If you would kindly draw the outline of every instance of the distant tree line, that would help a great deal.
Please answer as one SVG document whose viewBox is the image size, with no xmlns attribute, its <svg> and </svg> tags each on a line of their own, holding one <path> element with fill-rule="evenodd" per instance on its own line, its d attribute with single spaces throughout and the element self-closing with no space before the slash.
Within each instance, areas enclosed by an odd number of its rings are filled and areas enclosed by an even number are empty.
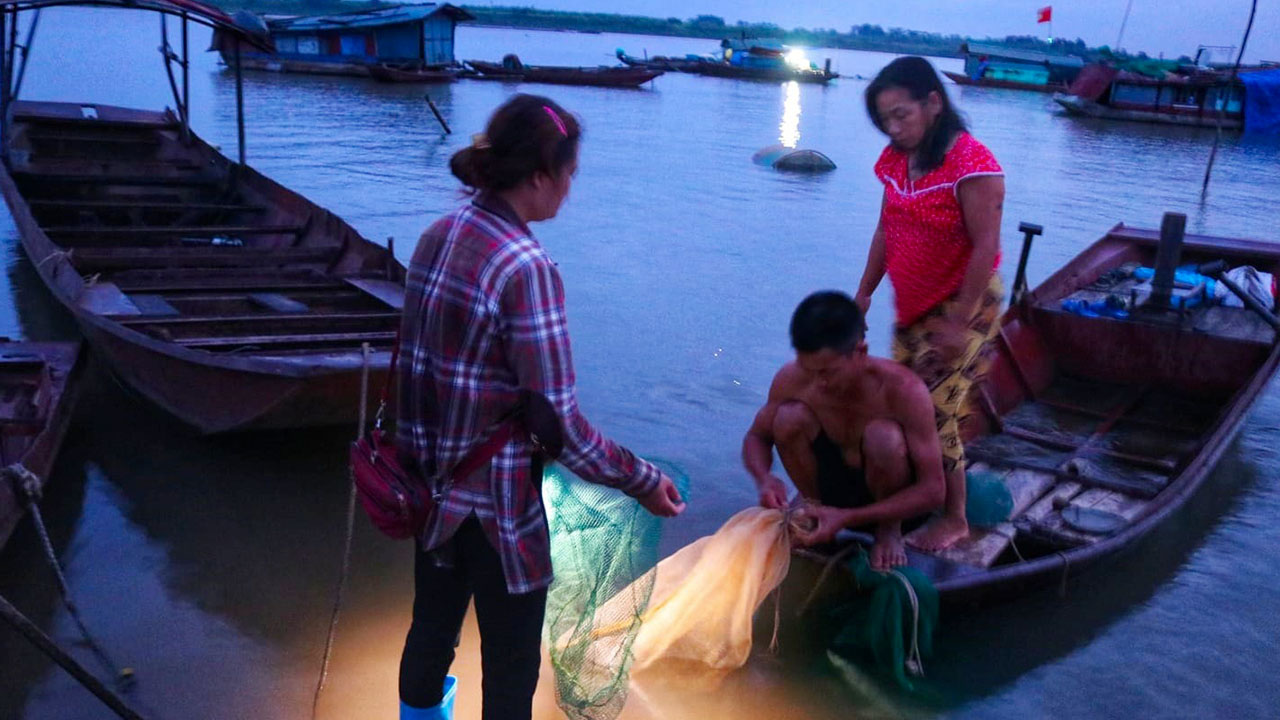
<svg viewBox="0 0 1280 720">
<path fill-rule="evenodd" d="M 1012 48 L 1062 54 L 1073 54 L 1089 59 L 1114 56 L 1108 47 L 1090 48 L 1082 39 L 1068 40 L 1055 38 L 1051 43 L 1041 36 L 1012 35 L 1001 38 L 969 38 L 955 34 L 932 33 L 870 24 L 854 25 L 844 32 L 831 28 L 796 28 L 788 30 L 772 23 L 726 22 L 722 17 L 705 14 L 686 19 L 604 13 L 545 10 L 531 7 L 462 5 L 475 16 L 479 25 L 596 32 L 606 32 L 714 39 L 741 37 L 769 39 L 800 46 L 874 51 L 958 58 L 961 44 L 971 39 Z M 349 11 L 386 4 L 375 0 L 363 3 L 338 0 L 215 0 L 216 4 L 232 9 L 241 8 L 263 13 L 310 14 Z M 1146 58 L 1145 52 L 1135 57 Z"/>
</svg>

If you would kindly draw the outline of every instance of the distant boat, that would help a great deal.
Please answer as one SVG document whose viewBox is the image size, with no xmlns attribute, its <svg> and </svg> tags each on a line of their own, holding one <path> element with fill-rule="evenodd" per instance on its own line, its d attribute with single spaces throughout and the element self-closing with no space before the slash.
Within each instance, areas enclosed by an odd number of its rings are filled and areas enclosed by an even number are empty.
<svg viewBox="0 0 1280 720">
<path fill-rule="evenodd" d="M 29 474 L 26 479 L 35 484 L 34 491 L 39 492 L 47 480 L 71 417 L 79 378 L 84 365 L 80 343 L 49 343 L 15 342 L 0 337 L 0 468 L 12 468 Z M 0 480 L 0 548 L 2 548 L 25 511 L 25 504 L 7 477 Z"/>
<path fill-rule="evenodd" d="M 1221 126 L 1225 129 L 1242 129 L 1245 115 L 1245 86 L 1239 78 L 1232 82 L 1229 72 L 1222 69 L 1183 65 L 1173 67 L 1158 74 L 1145 74 L 1108 65 L 1094 64 L 1085 68 L 1066 93 L 1054 95 L 1054 100 L 1070 114 L 1114 120 L 1135 121 L 1203 127 L 1216 127 L 1221 109 Z M 1271 69 L 1264 67 L 1241 68 L 1241 74 Z"/>
<path fill-rule="evenodd" d="M 390 83 L 447 83 L 454 82 L 457 78 L 460 71 L 456 68 L 398 67 L 388 63 L 370 65 L 366 68 L 369 75 L 378 81 Z"/>
<path fill-rule="evenodd" d="M 965 85 L 1047 92 L 1065 91 L 1084 66 L 1084 61 L 1079 57 L 1067 55 L 1057 55 L 979 43 L 965 43 L 959 48 L 965 59 L 965 69 L 963 73 L 943 71 L 946 76 L 958 84 Z"/>
<path fill-rule="evenodd" d="M 457 65 L 454 56 L 454 40 L 457 23 L 475 19 L 465 10 L 449 4 L 428 3 L 420 5 L 381 5 L 376 8 L 318 16 L 268 16 L 266 25 L 277 52 L 242 49 L 240 63 L 243 68 L 267 71 L 367 77 L 371 74 L 369 68 L 384 64 L 444 71 Z M 231 67 L 236 59 L 229 49 L 222 49 L 223 63 Z"/>
<path fill-rule="evenodd" d="M 810 62 L 797 50 L 772 41 L 745 38 L 731 39 L 721 41 L 723 60 L 700 62 L 690 66 L 686 72 L 717 77 L 784 82 L 794 81 L 808 83 L 824 84 L 840 75 L 830 70 L 830 59 L 826 59 L 823 69 Z"/>
<path fill-rule="evenodd" d="M 688 55 L 682 57 L 663 56 L 659 55 L 645 58 L 640 58 L 628 55 L 623 49 L 619 48 L 615 52 L 618 60 L 627 66 L 661 70 L 671 72 L 695 73 L 698 65 L 709 62 L 717 62 L 714 58 L 695 55 Z"/>
<path fill-rule="evenodd" d="M 663 71 L 647 68 L 602 66 L 596 67 L 535 66 L 525 65 L 513 55 L 508 55 L 501 64 L 470 59 L 464 63 L 471 70 L 461 75 L 469 79 L 528 82 L 567 85 L 575 85 L 605 87 L 637 87 L 663 74 Z"/>
</svg>

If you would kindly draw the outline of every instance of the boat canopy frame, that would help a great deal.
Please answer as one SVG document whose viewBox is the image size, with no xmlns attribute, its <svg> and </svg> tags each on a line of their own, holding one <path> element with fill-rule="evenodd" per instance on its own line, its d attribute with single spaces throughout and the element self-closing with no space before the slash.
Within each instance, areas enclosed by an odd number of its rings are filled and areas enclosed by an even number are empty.
<svg viewBox="0 0 1280 720">
<path fill-rule="evenodd" d="M 209 27 L 234 43 L 237 60 L 243 43 L 268 52 L 274 52 L 274 46 L 265 27 L 250 26 L 253 16 L 232 17 L 218 8 L 193 0 L 0 0 L 0 155 L 5 163 L 9 162 L 8 149 L 12 108 L 20 93 L 31 48 L 42 10 L 49 7 L 80 6 L 149 10 L 159 14 L 161 33 L 160 51 L 180 122 L 184 143 L 191 139 L 189 107 L 190 79 L 189 24 L 193 22 Z M 245 164 L 245 142 L 242 74 L 238 61 L 235 68 L 238 157 L 240 166 Z M 181 19 L 181 55 L 175 51 L 169 40 L 168 16 Z M 25 13 L 32 14 L 24 42 L 18 43 L 20 17 Z M 181 84 L 173 71 L 175 63 L 181 71 Z"/>
</svg>

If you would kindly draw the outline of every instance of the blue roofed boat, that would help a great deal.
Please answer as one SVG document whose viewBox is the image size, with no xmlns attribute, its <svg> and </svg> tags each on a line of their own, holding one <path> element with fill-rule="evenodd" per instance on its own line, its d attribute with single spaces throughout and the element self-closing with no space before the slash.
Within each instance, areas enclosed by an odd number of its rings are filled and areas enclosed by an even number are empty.
<svg viewBox="0 0 1280 720">
<path fill-rule="evenodd" d="M 403 72 L 446 72 L 458 67 L 454 54 L 454 42 L 457 23 L 475 19 L 467 10 L 445 3 L 427 3 L 414 5 L 392 5 L 357 11 L 315 16 L 266 16 L 265 21 L 277 53 L 241 51 L 242 68 L 248 69 L 366 77 L 380 68 L 389 68 Z M 235 54 L 223 49 L 222 61 L 230 67 L 235 63 Z"/>
<path fill-rule="evenodd" d="M 1056 55 L 1034 51 L 1014 49 L 996 45 L 976 43 L 961 44 L 960 50 L 965 59 L 964 73 L 944 71 L 945 75 L 958 84 L 1048 92 L 1065 91 L 1084 67 L 1084 62 L 1080 57 L 1067 55 Z"/>
</svg>

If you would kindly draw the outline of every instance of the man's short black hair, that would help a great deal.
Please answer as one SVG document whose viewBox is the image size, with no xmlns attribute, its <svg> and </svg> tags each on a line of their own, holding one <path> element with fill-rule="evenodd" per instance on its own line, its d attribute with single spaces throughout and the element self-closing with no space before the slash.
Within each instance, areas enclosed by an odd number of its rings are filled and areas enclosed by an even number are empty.
<svg viewBox="0 0 1280 720">
<path fill-rule="evenodd" d="M 801 302 L 793 315 L 790 325 L 791 344 L 797 352 L 808 353 L 818 352 L 826 348 L 844 354 L 853 351 L 864 338 L 866 328 L 864 316 L 859 307 L 849 295 L 839 291 L 820 291 L 810 295 Z"/>
</svg>

